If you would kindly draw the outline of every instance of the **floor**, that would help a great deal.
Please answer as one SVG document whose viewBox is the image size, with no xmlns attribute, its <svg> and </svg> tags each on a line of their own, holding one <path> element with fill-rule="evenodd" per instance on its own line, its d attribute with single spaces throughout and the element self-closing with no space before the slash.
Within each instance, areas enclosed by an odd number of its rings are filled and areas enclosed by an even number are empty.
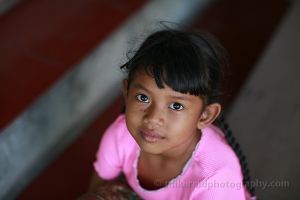
<svg viewBox="0 0 300 200">
<path fill-rule="evenodd" d="M 28 0 L 20 3 L 0 18 L 0 131 L 7 125 L 45 91 L 103 40 L 116 27 L 143 5 L 147 1 L 123 0 L 85 0 L 61 1 L 57 0 L 47 1 Z M 225 105 L 229 106 L 269 40 L 289 5 L 287 1 L 281 0 L 243 0 L 239 1 L 231 0 L 219 0 L 197 18 L 192 28 L 200 28 L 208 31 L 218 38 L 227 51 L 229 60 L 230 69 L 228 81 L 224 89 L 227 94 L 224 98 Z M 119 97 L 74 143 L 17 198 L 22 200 L 31 199 L 74 199 L 85 192 L 92 169 L 92 163 L 97 149 L 101 134 L 119 113 L 123 105 L 122 97 Z"/>
</svg>

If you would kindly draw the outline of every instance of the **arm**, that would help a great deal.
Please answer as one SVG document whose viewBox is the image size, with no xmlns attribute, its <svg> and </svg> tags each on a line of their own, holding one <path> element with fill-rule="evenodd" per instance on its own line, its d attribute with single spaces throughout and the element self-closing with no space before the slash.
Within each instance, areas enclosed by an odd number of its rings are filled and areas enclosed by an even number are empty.
<svg viewBox="0 0 300 200">
<path fill-rule="evenodd" d="M 98 196 L 93 193 L 97 190 L 97 188 L 100 186 L 105 184 L 106 182 L 107 181 L 99 177 L 96 171 L 95 170 L 92 174 L 90 182 L 88 188 L 88 192 L 77 199 L 78 200 L 98 200 L 102 198 L 96 197 Z"/>
<path fill-rule="evenodd" d="M 127 135 L 127 128 L 123 116 L 121 116 L 107 129 L 103 136 L 98 150 L 96 154 L 96 160 L 93 165 L 95 170 L 92 175 L 88 190 L 88 193 L 79 199 L 77 200 L 86 200 L 101 199 L 101 198 L 94 194 L 100 194 L 105 197 L 104 199 L 108 199 L 107 197 L 120 196 L 122 197 L 122 195 L 132 193 L 132 191 L 128 185 L 123 175 L 119 176 L 122 172 L 122 167 L 124 160 L 124 151 L 120 150 L 124 142 L 119 143 L 120 139 L 120 134 L 122 134 L 125 130 Z"/>
<path fill-rule="evenodd" d="M 90 192 L 94 191 L 101 185 L 105 184 L 107 181 L 99 177 L 96 171 L 95 170 L 92 174 L 88 189 L 88 192 Z"/>
</svg>

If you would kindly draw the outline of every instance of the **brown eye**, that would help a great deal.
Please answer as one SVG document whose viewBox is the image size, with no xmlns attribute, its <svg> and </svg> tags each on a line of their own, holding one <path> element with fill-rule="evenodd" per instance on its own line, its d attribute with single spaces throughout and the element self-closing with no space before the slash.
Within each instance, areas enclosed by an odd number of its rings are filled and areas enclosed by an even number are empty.
<svg viewBox="0 0 300 200">
<path fill-rule="evenodd" d="M 140 94 L 136 96 L 139 101 L 142 102 L 148 103 L 149 101 L 148 97 L 146 95 Z"/>
<path fill-rule="evenodd" d="M 179 103 L 172 103 L 172 105 L 171 103 L 169 107 L 174 110 L 178 111 L 183 109 L 183 106 Z"/>
</svg>

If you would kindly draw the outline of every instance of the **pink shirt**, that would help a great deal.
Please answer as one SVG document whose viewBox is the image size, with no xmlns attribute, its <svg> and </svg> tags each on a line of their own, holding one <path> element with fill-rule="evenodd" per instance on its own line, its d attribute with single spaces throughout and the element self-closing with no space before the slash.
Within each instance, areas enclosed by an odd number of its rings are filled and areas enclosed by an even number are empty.
<svg viewBox="0 0 300 200">
<path fill-rule="evenodd" d="M 123 172 L 129 184 L 136 193 L 142 198 L 147 200 L 158 199 L 188 199 L 223 200 L 233 199 L 238 200 L 251 199 L 247 191 L 242 184 L 243 177 L 241 171 L 239 162 L 235 154 L 224 138 L 223 133 L 216 127 L 211 125 L 202 130 L 202 134 L 201 139 L 197 145 L 190 159 L 186 164 L 181 174 L 170 182 L 170 184 L 157 190 L 147 190 L 141 187 L 137 178 L 137 163 L 140 151 L 139 147 L 128 131 L 125 122 L 125 117 L 122 113 L 116 120 L 105 132 L 96 155 L 97 160 L 94 163 L 94 167 L 99 176 L 103 179 L 108 180 L 115 178 Z M 161 184 L 158 179 L 155 184 Z"/>
</svg>

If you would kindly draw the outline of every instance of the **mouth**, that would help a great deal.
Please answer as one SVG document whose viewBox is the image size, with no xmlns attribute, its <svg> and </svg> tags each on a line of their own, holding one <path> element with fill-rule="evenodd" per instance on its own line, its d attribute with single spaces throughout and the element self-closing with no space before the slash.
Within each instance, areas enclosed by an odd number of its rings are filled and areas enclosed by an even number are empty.
<svg viewBox="0 0 300 200">
<path fill-rule="evenodd" d="M 152 143 L 157 142 L 165 138 L 159 135 L 159 134 L 154 131 L 148 130 L 140 130 L 139 132 L 142 137 L 145 141 L 150 142 Z"/>
</svg>

